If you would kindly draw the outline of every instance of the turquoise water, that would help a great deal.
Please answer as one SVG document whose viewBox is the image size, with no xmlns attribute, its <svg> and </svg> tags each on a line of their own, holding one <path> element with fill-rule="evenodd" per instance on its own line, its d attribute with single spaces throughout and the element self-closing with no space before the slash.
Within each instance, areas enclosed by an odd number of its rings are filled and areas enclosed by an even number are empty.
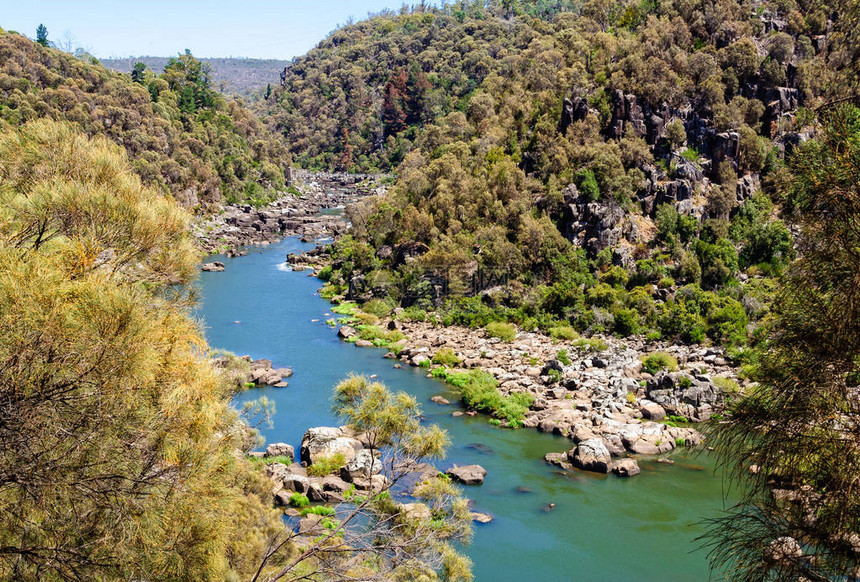
<svg viewBox="0 0 860 582">
<path fill-rule="evenodd" d="M 507 431 L 489 425 L 486 417 L 450 417 L 455 407 L 429 403 L 429 397 L 440 393 L 455 401 L 444 385 L 414 368 L 396 370 L 380 349 L 356 348 L 340 341 L 325 321 L 331 317 L 330 305 L 316 294 L 320 282 L 304 273 L 289 272 L 283 265 L 286 254 L 311 247 L 293 238 L 261 249 L 249 249 L 249 255 L 236 259 L 214 258 L 226 262 L 225 273 L 202 273 L 200 314 L 210 345 L 240 354 L 271 359 L 276 367 L 291 366 L 295 372 L 287 388 L 253 390 L 241 395 L 240 401 L 267 395 L 278 407 L 273 428 L 261 430 L 267 442 L 288 442 L 297 448 L 307 427 L 338 424 L 329 411 L 332 386 L 351 372 L 376 375 L 392 389 L 408 391 L 422 402 L 426 418 L 448 430 L 453 443 L 440 469 L 452 464 L 480 464 L 489 471 L 483 486 L 466 488 L 466 493 L 474 502 L 475 510 L 494 515 L 492 524 L 476 525 L 474 539 L 467 551 L 473 562 L 477 581 L 695 581 L 708 579 L 707 559 L 694 540 L 702 531 L 700 519 L 717 516 L 724 505 L 721 481 L 706 455 L 690 460 L 676 455 L 674 466 L 641 461 L 642 474 L 629 480 L 577 472 L 573 476 L 559 472 L 541 459 L 546 452 L 570 449 L 569 440 L 529 430 Z M 548 503 L 556 503 L 555 510 L 545 510 Z"/>
</svg>

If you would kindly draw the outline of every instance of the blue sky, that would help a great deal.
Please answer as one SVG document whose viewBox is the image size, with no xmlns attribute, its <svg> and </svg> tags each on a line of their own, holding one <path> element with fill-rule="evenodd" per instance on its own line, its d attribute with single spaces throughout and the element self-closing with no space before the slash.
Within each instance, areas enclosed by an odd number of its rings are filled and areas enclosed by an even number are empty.
<svg viewBox="0 0 860 582">
<path fill-rule="evenodd" d="M 34 38 L 37 26 L 43 22 L 48 29 L 50 39 L 62 45 L 70 39 L 74 47 L 83 47 L 99 58 L 138 56 L 172 56 L 189 48 L 197 57 L 248 57 L 288 59 L 305 53 L 339 25 L 344 24 L 350 16 L 357 20 L 386 8 L 399 10 L 404 0 L 318 0 L 309 2 L 298 0 L 146 0 L 142 2 L 99 0 L 0 0 L 0 27 Z"/>
</svg>

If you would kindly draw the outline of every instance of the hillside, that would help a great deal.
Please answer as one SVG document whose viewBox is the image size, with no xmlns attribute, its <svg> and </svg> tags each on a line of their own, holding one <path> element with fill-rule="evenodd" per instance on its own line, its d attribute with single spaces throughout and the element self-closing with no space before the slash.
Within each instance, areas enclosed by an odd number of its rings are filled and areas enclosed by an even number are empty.
<svg viewBox="0 0 860 582">
<path fill-rule="evenodd" d="M 490 3 L 489 8 L 452 8 L 382 15 L 335 32 L 289 69 L 285 87 L 265 104 L 267 123 L 285 135 L 297 162 L 308 167 L 398 170 L 398 184 L 384 201 L 353 211 L 353 237 L 336 244 L 329 293 L 427 308 L 446 305 L 445 322 L 479 325 L 498 317 L 531 329 L 570 326 L 581 332 L 631 334 L 696 343 L 747 344 L 766 317 L 776 277 L 792 257 L 793 245 L 781 202 L 790 173 L 784 162 L 811 135 L 812 109 L 857 94 L 856 13 L 832 11 L 827 3 L 763 2 L 672 2 L 636 4 L 591 0 L 578 13 L 566 12 L 565 3 L 521 2 Z M 481 301 L 445 299 L 489 290 Z"/>
<path fill-rule="evenodd" d="M 219 95 L 214 89 L 205 69 L 189 54 L 178 57 L 160 76 L 146 71 L 134 77 L 111 71 L 95 62 L 84 62 L 64 52 L 44 47 L 17 34 L 0 32 L 0 119 L 17 126 L 39 117 L 76 123 L 89 136 L 103 135 L 125 148 L 135 170 L 145 183 L 173 196 L 185 207 L 198 208 L 225 200 L 264 199 L 283 187 L 285 171 L 289 164 L 282 140 L 270 134 L 244 106 L 242 102 Z"/>
<path fill-rule="evenodd" d="M 238 58 L 198 58 L 200 62 L 211 67 L 212 84 L 221 94 L 237 95 L 247 98 L 252 98 L 262 96 L 268 85 L 275 87 L 280 83 L 280 76 L 284 69 L 290 65 L 290 60 Z M 138 57 L 100 59 L 101 64 L 110 69 L 120 72 L 130 74 L 136 62 L 143 62 L 150 71 L 161 73 L 169 62 L 169 57 L 142 56 Z"/>
</svg>

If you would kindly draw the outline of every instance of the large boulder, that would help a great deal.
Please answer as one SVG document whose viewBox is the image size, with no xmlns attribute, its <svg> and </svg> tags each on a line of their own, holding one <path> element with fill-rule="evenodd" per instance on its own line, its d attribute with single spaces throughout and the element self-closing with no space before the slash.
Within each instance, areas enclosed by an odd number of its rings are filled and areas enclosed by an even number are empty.
<svg viewBox="0 0 860 582">
<path fill-rule="evenodd" d="M 300 458 L 302 462 L 310 465 L 326 457 L 330 457 L 338 453 L 343 454 L 345 462 L 349 463 L 363 447 L 358 439 L 346 435 L 341 428 L 333 427 L 315 427 L 309 429 L 303 437 L 300 450 Z"/>
<path fill-rule="evenodd" d="M 600 473 L 608 473 L 611 462 L 611 457 L 609 451 L 601 438 L 597 438 L 581 441 L 569 456 L 574 466 L 583 470 Z"/>
<path fill-rule="evenodd" d="M 466 485 L 478 485 L 482 484 L 487 473 L 486 469 L 478 465 L 455 466 L 447 470 L 446 474 L 456 481 L 457 481 Z"/>
</svg>

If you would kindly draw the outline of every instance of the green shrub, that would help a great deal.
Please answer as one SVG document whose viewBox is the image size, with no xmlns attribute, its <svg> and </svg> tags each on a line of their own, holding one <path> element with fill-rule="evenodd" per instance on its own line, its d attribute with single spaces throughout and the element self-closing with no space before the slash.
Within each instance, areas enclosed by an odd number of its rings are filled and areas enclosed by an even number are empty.
<svg viewBox="0 0 860 582">
<path fill-rule="evenodd" d="M 354 318 L 363 325 L 376 325 L 379 321 L 379 317 L 373 314 L 359 311 L 355 313 Z"/>
<path fill-rule="evenodd" d="M 567 350 L 562 349 L 558 351 L 557 356 L 558 361 L 565 366 L 569 366 L 572 363 L 569 357 Z"/>
<path fill-rule="evenodd" d="M 362 311 L 372 314 L 380 318 L 388 316 L 392 309 L 391 305 L 387 302 L 381 299 L 373 299 L 368 301 L 361 306 Z"/>
<path fill-rule="evenodd" d="M 717 376 L 711 379 L 713 383 L 722 393 L 731 395 L 741 393 L 741 386 L 734 380 L 726 377 Z"/>
<path fill-rule="evenodd" d="M 332 265 L 327 265 L 321 269 L 317 276 L 321 280 L 326 282 L 330 280 L 332 273 Z"/>
<path fill-rule="evenodd" d="M 412 322 L 425 322 L 427 319 L 427 312 L 424 310 L 413 306 L 404 309 L 398 316 L 397 318 L 403 321 Z"/>
<path fill-rule="evenodd" d="M 692 383 L 691 379 L 687 376 L 682 376 L 679 380 L 679 386 L 684 389 L 687 389 L 691 387 Z"/>
<path fill-rule="evenodd" d="M 301 516 L 304 517 L 310 514 L 328 517 L 332 517 L 335 516 L 336 512 L 334 508 L 323 505 L 319 505 L 311 507 L 305 507 L 301 512 Z"/>
<path fill-rule="evenodd" d="M 573 342 L 573 346 L 587 351 L 598 352 L 604 351 L 609 348 L 607 342 L 599 338 L 581 338 Z"/>
<path fill-rule="evenodd" d="M 573 327 L 566 325 L 562 326 L 555 326 L 548 329 L 551 339 L 563 341 L 572 341 L 577 339 L 579 335 Z"/>
<path fill-rule="evenodd" d="M 432 359 L 432 363 L 450 367 L 457 366 L 462 360 L 457 356 L 452 348 L 445 347 L 447 348 L 442 348 L 436 352 Z"/>
<path fill-rule="evenodd" d="M 534 396 L 527 393 L 515 393 L 504 397 L 498 390 L 498 381 L 488 372 L 478 370 L 462 371 L 454 371 L 441 368 L 433 370 L 432 375 L 459 389 L 463 402 L 466 406 L 475 410 L 488 413 L 495 417 L 506 421 L 509 427 L 515 428 L 521 426 L 524 417 L 528 409 L 534 402 Z"/>
<path fill-rule="evenodd" d="M 553 369 L 549 369 L 547 373 L 551 380 L 556 383 L 560 382 L 563 378 L 563 373 L 557 369 L 551 368 Z"/>
<path fill-rule="evenodd" d="M 304 508 L 308 506 L 310 502 L 307 496 L 299 492 L 295 492 L 290 495 L 289 504 L 292 506 L 299 508 Z"/>
<path fill-rule="evenodd" d="M 498 338 L 506 342 L 512 342 L 516 336 L 516 329 L 512 324 L 499 322 L 491 322 L 486 326 L 485 330 L 490 337 Z"/>
<path fill-rule="evenodd" d="M 345 466 L 346 462 L 343 453 L 336 453 L 332 455 L 320 458 L 318 461 L 308 466 L 307 471 L 308 475 L 321 477 L 331 474 Z"/>
<path fill-rule="evenodd" d="M 686 445 L 686 439 L 682 438 L 683 437 L 679 437 L 675 439 L 675 443 L 676 447 L 685 447 Z"/>
<path fill-rule="evenodd" d="M 651 374 L 656 374 L 657 372 L 662 370 L 673 371 L 677 370 L 678 366 L 677 360 L 667 352 L 654 352 L 642 358 L 643 369 Z"/>
</svg>

